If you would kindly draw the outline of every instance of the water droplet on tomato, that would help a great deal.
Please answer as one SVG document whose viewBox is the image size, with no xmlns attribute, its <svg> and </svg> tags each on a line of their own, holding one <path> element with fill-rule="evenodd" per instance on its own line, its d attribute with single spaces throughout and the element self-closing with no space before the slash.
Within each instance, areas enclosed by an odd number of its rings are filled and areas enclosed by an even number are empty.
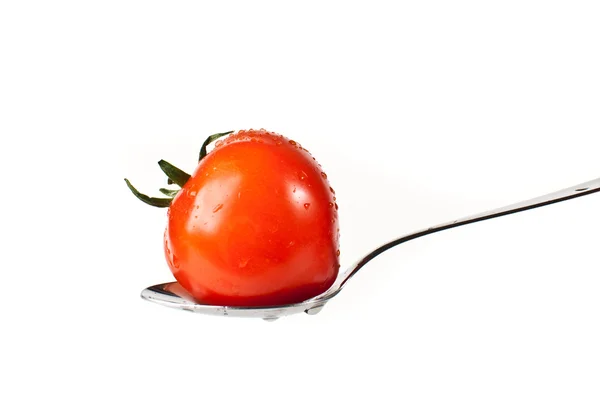
<svg viewBox="0 0 600 398">
<path fill-rule="evenodd" d="M 336 255 L 339 257 L 341 253 L 339 249 L 336 251 Z"/>
<path fill-rule="evenodd" d="M 331 193 L 335 194 L 335 190 L 331 187 L 329 188 L 331 192 Z"/>
<path fill-rule="evenodd" d="M 321 172 L 321 176 L 326 179 L 327 178 L 327 174 L 323 172 Z"/>
<path fill-rule="evenodd" d="M 289 140 L 289 143 L 294 146 L 298 145 L 297 144 L 294 140 Z"/>
<path fill-rule="evenodd" d="M 223 208 L 223 204 L 218 204 L 218 205 L 214 207 L 212 212 L 215 213 L 222 209 Z"/>
<path fill-rule="evenodd" d="M 338 210 L 338 205 L 339 204 L 335 203 L 335 209 Z"/>
<path fill-rule="evenodd" d="M 294 194 L 296 191 L 296 187 L 294 187 L 293 192 Z"/>
<path fill-rule="evenodd" d="M 172 257 L 172 264 L 174 268 L 178 269 L 180 265 L 178 259 L 174 254 Z"/>
<path fill-rule="evenodd" d="M 336 201 L 336 197 L 334 195 L 333 199 L 334 203 Z"/>
<path fill-rule="evenodd" d="M 189 196 L 194 197 L 198 194 L 197 193 L 196 191 L 189 191 L 188 194 Z"/>
<path fill-rule="evenodd" d="M 276 146 L 277 144 L 278 146 L 283 144 L 282 143 L 280 140 L 277 140 L 276 142 Z"/>
<path fill-rule="evenodd" d="M 304 203 L 304 205 L 303 205 L 306 210 L 308 210 L 310 206 L 310 203 Z"/>
<path fill-rule="evenodd" d="M 331 202 L 328 203 L 329 207 L 333 207 L 335 205 Z"/>
<path fill-rule="evenodd" d="M 223 143 L 222 141 L 217 141 L 215 145 L 215 149 L 216 148 L 220 147 Z"/>
</svg>

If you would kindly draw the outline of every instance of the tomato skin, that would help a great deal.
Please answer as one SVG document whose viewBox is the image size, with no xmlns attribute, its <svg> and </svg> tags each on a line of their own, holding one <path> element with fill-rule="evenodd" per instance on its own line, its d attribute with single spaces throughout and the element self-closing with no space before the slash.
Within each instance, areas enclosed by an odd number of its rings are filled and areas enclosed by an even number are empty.
<svg viewBox="0 0 600 398">
<path fill-rule="evenodd" d="M 171 203 L 165 235 L 165 252 L 169 268 L 177 280 L 198 302 L 214 305 L 241 306 L 258 306 L 279 305 L 300 302 L 326 291 L 336 279 L 339 269 L 339 235 L 337 207 L 333 191 L 319 165 L 310 154 L 296 143 L 282 136 L 262 131 L 249 130 L 232 134 L 222 141 L 201 161 L 191 177 Z"/>
</svg>

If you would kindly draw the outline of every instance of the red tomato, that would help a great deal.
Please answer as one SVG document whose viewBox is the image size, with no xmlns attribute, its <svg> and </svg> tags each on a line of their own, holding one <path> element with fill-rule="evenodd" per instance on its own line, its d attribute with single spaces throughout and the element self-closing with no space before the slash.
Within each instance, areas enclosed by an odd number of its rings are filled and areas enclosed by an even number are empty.
<svg viewBox="0 0 600 398">
<path fill-rule="evenodd" d="M 200 161 L 196 170 L 170 204 L 164 243 L 167 262 L 175 278 L 198 302 L 214 305 L 241 306 L 262 306 L 295 303 L 311 298 L 327 290 L 336 279 L 339 268 L 339 231 L 336 199 L 325 174 L 310 153 L 295 142 L 282 136 L 264 131 L 249 130 L 235 133 L 216 143 L 215 149 Z"/>
</svg>

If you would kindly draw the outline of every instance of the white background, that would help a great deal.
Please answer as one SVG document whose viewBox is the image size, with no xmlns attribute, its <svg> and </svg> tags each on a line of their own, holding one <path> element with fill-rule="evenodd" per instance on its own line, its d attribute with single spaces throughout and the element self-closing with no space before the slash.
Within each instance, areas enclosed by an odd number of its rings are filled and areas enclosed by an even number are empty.
<svg viewBox="0 0 600 398">
<path fill-rule="evenodd" d="M 79 1 L 4 1 L 0 7 L 0 148 L 3 173 L 1 219 L 3 224 L 0 303 L 0 395 L 4 397 L 39 396 L 86 397 L 126 396 L 295 397 L 345 396 L 468 397 L 597 397 L 600 393 L 600 271 L 599 250 L 600 194 L 427 237 L 399 247 L 371 262 L 319 316 L 298 315 L 273 322 L 200 316 L 154 305 L 138 298 L 143 287 L 172 279 L 164 260 L 161 245 L 166 211 L 141 205 L 127 190 L 122 177 L 129 177 L 142 191 L 153 192 L 165 181 L 155 161 L 164 158 L 191 172 L 204 136 L 225 130 L 264 127 L 297 140 L 315 154 L 333 182 L 340 206 L 342 262 L 347 266 L 383 242 L 416 229 L 553 191 L 599 177 L 597 136 L 600 131 L 600 6 L 594 1 L 313 2 Z"/>
</svg>

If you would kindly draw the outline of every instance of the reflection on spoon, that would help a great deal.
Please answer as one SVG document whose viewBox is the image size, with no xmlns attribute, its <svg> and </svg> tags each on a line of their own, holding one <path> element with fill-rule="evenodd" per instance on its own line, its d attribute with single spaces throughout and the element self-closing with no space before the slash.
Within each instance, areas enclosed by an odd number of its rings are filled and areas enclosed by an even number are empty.
<svg viewBox="0 0 600 398">
<path fill-rule="evenodd" d="M 329 290 L 311 299 L 295 304 L 266 307 L 233 307 L 205 305 L 197 302 L 176 282 L 165 283 L 149 287 L 143 290 L 141 294 L 142 298 L 152 302 L 170 307 L 204 314 L 228 316 L 260 318 L 270 321 L 283 316 L 304 312 L 311 315 L 317 314 L 329 300 L 338 294 L 348 281 L 352 277 L 368 262 L 385 251 L 400 244 L 417 238 L 460 226 L 528 210 L 594 193 L 600 191 L 600 178 L 576 186 L 508 206 L 444 223 L 403 236 L 384 244 L 366 255 L 347 270 L 339 275 L 336 281 Z"/>
</svg>

